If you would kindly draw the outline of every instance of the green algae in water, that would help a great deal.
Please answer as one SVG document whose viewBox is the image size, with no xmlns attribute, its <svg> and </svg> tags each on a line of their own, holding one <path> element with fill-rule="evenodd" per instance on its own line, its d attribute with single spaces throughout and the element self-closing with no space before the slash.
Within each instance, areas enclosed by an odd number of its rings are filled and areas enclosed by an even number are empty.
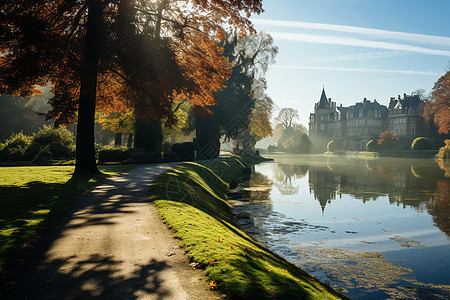
<svg viewBox="0 0 450 300">
<path fill-rule="evenodd" d="M 375 252 L 365 252 L 361 253 L 355 251 L 315 246 L 302 246 L 300 245 L 295 248 L 302 260 L 297 262 L 301 268 L 313 273 L 320 274 L 320 277 L 326 277 L 330 285 L 351 296 L 356 291 L 359 298 L 369 299 L 370 298 L 377 299 L 381 298 L 396 299 L 449 299 L 450 295 L 450 285 L 440 285 L 420 282 L 415 279 L 414 273 L 411 269 L 389 262 L 381 253 Z"/>
</svg>

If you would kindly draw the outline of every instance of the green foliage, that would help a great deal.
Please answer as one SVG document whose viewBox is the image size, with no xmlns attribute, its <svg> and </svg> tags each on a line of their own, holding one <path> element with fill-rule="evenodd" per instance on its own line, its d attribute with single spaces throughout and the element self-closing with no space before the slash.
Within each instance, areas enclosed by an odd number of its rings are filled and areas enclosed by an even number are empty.
<svg viewBox="0 0 450 300">
<path fill-rule="evenodd" d="M 415 139 L 411 145 L 411 150 L 426 150 L 430 149 L 430 144 L 428 140 L 424 137 L 419 137 Z"/>
<path fill-rule="evenodd" d="M 102 162 L 120 162 L 125 160 L 129 158 L 130 157 L 131 149 L 129 149 L 125 147 L 105 147 L 101 149 L 100 149 L 98 153 L 98 159 L 99 163 Z"/>
<path fill-rule="evenodd" d="M 17 161 L 26 160 L 26 154 L 27 149 L 31 143 L 31 137 L 27 136 L 21 132 L 19 133 L 12 133 L 10 137 L 0 146 L 0 161 Z"/>
<path fill-rule="evenodd" d="M 277 149 L 276 145 L 270 145 L 267 147 L 267 151 L 270 152 L 275 152 Z"/>
<path fill-rule="evenodd" d="M 43 163 L 51 161 L 53 156 L 49 149 L 49 145 L 48 145 L 44 147 L 43 147 L 33 159 L 31 162 L 32 164 L 37 163 Z"/>
<path fill-rule="evenodd" d="M 198 154 L 198 146 L 196 143 L 190 142 L 186 142 L 184 143 L 176 143 L 172 145 L 171 150 L 182 160 L 193 160 L 194 158 L 194 151 L 197 151 Z"/>
<path fill-rule="evenodd" d="M 143 151 L 140 149 L 136 149 L 136 151 L 130 153 L 129 157 L 130 159 L 130 163 L 156 163 L 161 161 L 161 153 L 159 152 L 149 152 Z"/>
<path fill-rule="evenodd" d="M 387 149 L 393 149 L 394 147 L 398 142 L 398 138 L 395 132 L 390 130 L 386 130 L 380 134 L 380 139 L 378 140 L 378 144 L 381 145 L 382 148 Z"/>
<path fill-rule="evenodd" d="M 439 156 L 445 159 L 450 159 L 450 139 L 446 139 L 444 142 L 445 144 L 445 146 L 441 147 L 439 151 Z"/>
<path fill-rule="evenodd" d="M 44 126 L 39 132 L 34 135 L 30 146 L 28 150 L 29 156 L 34 158 L 37 155 L 46 147 L 48 147 L 48 151 L 50 152 L 53 159 L 58 159 L 69 158 L 74 157 L 75 152 L 74 139 L 73 135 L 70 131 L 63 127 L 56 128 L 52 126 Z"/>
<path fill-rule="evenodd" d="M 372 152 L 373 152 L 379 149 L 379 145 L 378 145 L 377 141 L 373 140 L 370 140 L 366 145 L 366 150 Z"/>
<path fill-rule="evenodd" d="M 215 160 L 202 162 L 201 164 L 191 163 L 176 167 L 159 177 L 152 187 L 151 193 L 155 198 L 155 204 L 159 213 L 167 224 L 174 230 L 189 258 L 204 268 L 208 277 L 217 284 L 221 293 L 225 293 L 231 299 L 337 299 L 322 284 L 297 267 L 269 251 L 254 241 L 244 232 L 235 225 L 226 196 L 228 191 L 228 180 L 238 178 L 248 169 L 239 158 L 234 157 L 224 160 Z"/>
<path fill-rule="evenodd" d="M 296 131 L 293 135 L 283 141 L 281 145 L 284 150 L 291 153 L 301 154 L 305 154 L 310 153 L 311 147 L 312 145 L 308 136 L 308 135 L 302 132 Z"/>
<path fill-rule="evenodd" d="M 327 151 L 334 152 L 342 150 L 342 146 L 340 142 L 339 141 L 331 140 L 327 145 Z"/>
<path fill-rule="evenodd" d="M 159 153 L 159 158 L 161 157 L 163 137 L 162 130 L 162 125 L 161 121 L 152 119 L 146 120 L 137 118 L 135 122 L 135 147 L 143 150 L 147 152 Z"/>
<path fill-rule="evenodd" d="M 51 97 L 48 93 L 43 93 L 45 94 L 29 97 L 24 97 L 5 95 L 6 94 L 0 95 L 0 103 L 1 107 L 0 112 L 0 141 L 4 141 L 10 136 L 12 132 L 18 132 L 22 131 L 25 135 L 30 135 L 38 131 L 39 128 L 44 125 L 45 122 L 43 117 L 37 115 L 36 112 L 44 112 L 48 109 L 47 107 L 46 100 Z"/>
</svg>

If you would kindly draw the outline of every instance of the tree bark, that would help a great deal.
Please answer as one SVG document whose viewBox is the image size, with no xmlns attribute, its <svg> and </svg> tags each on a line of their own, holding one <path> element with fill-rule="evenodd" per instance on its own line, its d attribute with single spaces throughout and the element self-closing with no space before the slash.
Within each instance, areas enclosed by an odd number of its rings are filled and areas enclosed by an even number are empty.
<svg viewBox="0 0 450 300">
<path fill-rule="evenodd" d="M 122 145 L 122 133 L 115 133 L 115 141 L 114 146 L 118 147 Z"/>
<path fill-rule="evenodd" d="M 100 39 L 100 31 L 102 22 L 103 6 L 100 0 L 90 0 L 88 10 L 87 31 L 85 41 L 85 48 L 84 61 L 81 70 L 81 83 L 78 114 L 76 146 L 76 162 L 74 175 L 92 175 L 100 173 L 96 165 L 94 132 L 95 116 L 96 94 L 98 70 Z"/>
<path fill-rule="evenodd" d="M 128 134 L 127 148 L 132 148 L 133 142 L 133 134 L 131 133 Z"/>
</svg>

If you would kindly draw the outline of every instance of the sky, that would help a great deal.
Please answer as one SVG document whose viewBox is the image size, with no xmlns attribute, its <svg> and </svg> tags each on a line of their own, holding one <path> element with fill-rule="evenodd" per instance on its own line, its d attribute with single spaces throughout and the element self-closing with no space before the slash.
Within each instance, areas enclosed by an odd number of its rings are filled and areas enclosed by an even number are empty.
<svg viewBox="0 0 450 300">
<path fill-rule="evenodd" d="M 283 107 L 291 107 L 299 110 L 299 118 L 298 122 L 308 127 L 309 114 L 313 112 L 314 103 L 319 101 L 323 86 L 327 96 L 339 105 L 348 106 L 360 102 L 365 98 L 376 101 L 387 106 L 390 98 L 409 93 L 419 88 L 425 89 L 428 94 L 436 81 L 450 69 L 450 0 L 273 0 L 263 0 L 264 13 L 251 18 L 257 31 L 263 31 L 271 34 L 279 51 L 276 60 L 266 75 L 268 86 L 267 92 L 275 104 L 274 117 Z"/>
</svg>

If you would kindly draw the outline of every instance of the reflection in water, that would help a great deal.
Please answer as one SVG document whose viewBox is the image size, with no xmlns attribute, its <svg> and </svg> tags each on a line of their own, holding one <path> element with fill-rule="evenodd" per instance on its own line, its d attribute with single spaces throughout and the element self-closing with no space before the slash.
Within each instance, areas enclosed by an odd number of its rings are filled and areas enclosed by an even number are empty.
<svg viewBox="0 0 450 300">
<path fill-rule="evenodd" d="M 434 196 L 432 200 L 428 202 L 427 209 L 428 207 L 428 213 L 430 213 L 433 217 L 434 222 L 438 228 L 448 236 L 450 236 L 450 180 L 440 180 L 438 183 L 438 187 L 434 194 Z"/>
<path fill-rule="evenodd" d="M 372 160 L 344 159 L 328 158 L 326 165 L 309 165 L 309 190 L 314 194 L 314 198 L 318 200 L 323 212 L 328 203 L 344 194 L 352 195 L 355 199 L 359 199 L 365 202 L 387 195 L 391 203 L 396 203 L 405 207 L 410 206 L 420 209 L 424 209 L 426 204 L 437 195 L 441 198 L 449 197 L 440 191 L 448 180 L 444 177 L 445 173 L 434 160 L 405 161 L 393 160 Z M 303 170 L 308 168 L 307 166 L 301 166 Z"/>
<path fill-rule="evenodd" d="M 363 160 L 355 158 L 312 156 L 274 156 L 275 163 L 267 163 L 256 166 L 250 180 L 244 183 L 230 195 L 238 222 L 248 233 L 274 251 L 292 261 L 327 283 L 357 299 L 411 298 L 416 299 L 450 299 L 450 279 L 447 271 L 450 265 L 450 164 L 441 160 L 421 159 L 414 160 L 402 159 L 381 159 Z"/>
</svg>

